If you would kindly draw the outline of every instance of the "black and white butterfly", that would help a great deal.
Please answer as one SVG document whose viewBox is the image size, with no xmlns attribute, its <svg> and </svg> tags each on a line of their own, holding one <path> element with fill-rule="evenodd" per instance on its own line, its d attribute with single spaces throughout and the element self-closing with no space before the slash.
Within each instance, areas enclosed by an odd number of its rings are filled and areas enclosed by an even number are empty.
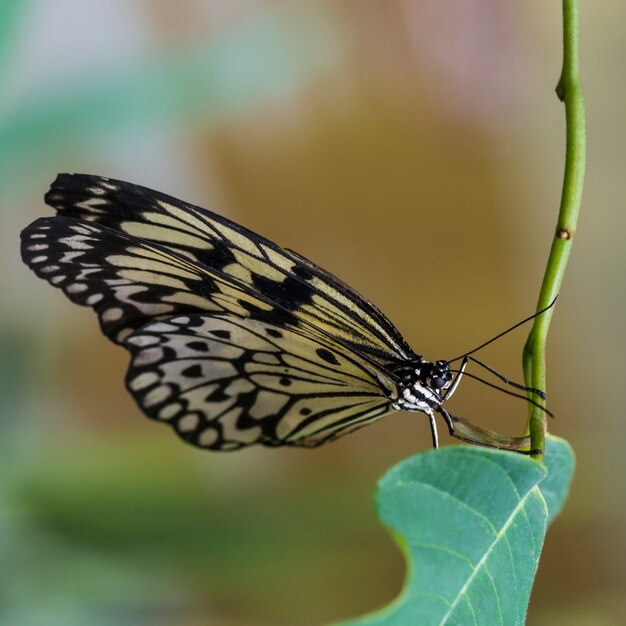
<svg viewBox="0 0 626 626">
<path fill-rule="evenodd" d="M 448 361 L 429 362 L 415 353 L 381 311 L 346 284 L 312 262 L 214 213 L 140 186 L 99 176 L 59 174 L 44 200 L 58 211 L 56 216 L 38 219 L 22 232 L 22 259 L 36 274 L 62 290 L 74 302 L 95 309 L 104 335 L 131 351 L 131 361 L 126 378 L 128 389 L 145 415 L 171 425 L 185 441 L 207 449 L 231 450 L 257 443 L 268 445 L 318 446 L 399 410 L 417 411 L 429 416 L 434 446 L 438 446 L 435 413 L 442 415 L 452 436 L 483 445 L 520 449 L 528 444 L 527 438 L 509 438 L 487 431 L 451 415 L 443 406 L 457 388 L 469 356 L 454 373 Z"/>
</svg>

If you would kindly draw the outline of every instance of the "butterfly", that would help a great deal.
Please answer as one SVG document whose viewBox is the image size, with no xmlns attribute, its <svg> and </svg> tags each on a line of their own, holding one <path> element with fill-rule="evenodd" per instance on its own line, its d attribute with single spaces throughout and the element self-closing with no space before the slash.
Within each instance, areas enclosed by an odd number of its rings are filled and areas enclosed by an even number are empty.
<svg viewBox="0 0 626 626">
<path fill-rule="evenodd" d="M 59 174 L 44 198 L 57 212 L 56 216 L 37 219 L 21 233 L 22 260 L 39 276 L 63 291 L 72 302 L 95 309 L 104 335 L 127 349 L 131 356 L 125 384 L 141 410 L 152 419 L 169 424 L 186 443 L 213 450 L 233 450 L 254 444 L 314 447 L 351 432 L 399 410 L 417 411 L 428 416 L 435 448 L 438 444 L 435 413 L 442 415 L 451 435 L 467 442 L 522 451 L 529 438 L 508 437 L 483 429 L 460 417 L 452 416 L 443 406 L 457 388 L 470 357 L 466 354 L 456 371 L 448 360 L 429 361 L 414 352 L 387 317 L 354 289 L 303 256 L 282 247 L 217 214 L 138 185 L 94 175 Z M 526 391 L 541 392 L 510 383 Z"/>
</svg>

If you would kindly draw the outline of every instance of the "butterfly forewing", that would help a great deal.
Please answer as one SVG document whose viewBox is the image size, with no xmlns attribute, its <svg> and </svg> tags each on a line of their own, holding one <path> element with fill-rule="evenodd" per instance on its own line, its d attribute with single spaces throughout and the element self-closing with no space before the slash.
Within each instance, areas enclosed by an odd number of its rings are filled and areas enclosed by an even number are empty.
<svg viewBox="0 0 626 626">
<path fill-rule="evenodd" d="M 308 324 L 268 300 L 262 293 L 256 292 L 209 267 L 203 266 L 160 245 L 136 238 L 98 223 L 58 216 L 54 218 L 40 218 L 22 232 L 22 255 L 25 262 L 42 278 L 62 289 L 73 302 L 94 308 L 98 315 L 103 333 L 119 344 L 129 333 L 157 317 L 197 311 L 228 312 L 241 317 L 253 316 L 275 324 L 296 326 Z M 309 332 L 323 335 L 322 331 L 312 327 Z"/>
<path fill-rule="evenodd" d="M 363 353 L 381 364 L 415 358 L 414 354 L 392 323 L 372 304 L 350 287 L 312 262 L 218 215 L 168 196 L 139 186 L 97 176 L 61 174 L 46 195 L 46 200 L 62 215 L 98 223 L 137 238 L 161 244 L 191 262 L 214 270 L 243 286 L 252 293 L 262 293 L 265 298 L 350 348 Z"/>
<path fill-rule="evenodd" d="M 253 319 L 221 314 L 211 316 L 198 314 L 171 318 L 144 326 L 126 339 L 126 344 L 133 355 L 127 377 L 127 387 L 143 411 L 150 417 L 170 424 L 184 440 L 201 447 L 224 450 L 235 449 L 252 444 L 314 446 L 356 429 L 390 412 L 389 402 L 384 394 L 384 383 L 390 386 L 367 362 L 335 345 L 307 333 Z"/>
</svg>

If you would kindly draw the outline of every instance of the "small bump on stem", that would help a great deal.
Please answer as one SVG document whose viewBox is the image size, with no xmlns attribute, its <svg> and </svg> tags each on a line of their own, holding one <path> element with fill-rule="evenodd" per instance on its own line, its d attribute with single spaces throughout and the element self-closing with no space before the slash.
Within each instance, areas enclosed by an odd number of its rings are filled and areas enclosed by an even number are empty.
<svg viewBox="0 0 626 626">
<path fill-rule="evenodd" d="M 556 235 L 557 239 L 566 240 L 571 240 L 574 236 L 574 232 L 571 230 L 563 228 L 559 228 L 561 229 L 558 229 Z"/>
</svg>

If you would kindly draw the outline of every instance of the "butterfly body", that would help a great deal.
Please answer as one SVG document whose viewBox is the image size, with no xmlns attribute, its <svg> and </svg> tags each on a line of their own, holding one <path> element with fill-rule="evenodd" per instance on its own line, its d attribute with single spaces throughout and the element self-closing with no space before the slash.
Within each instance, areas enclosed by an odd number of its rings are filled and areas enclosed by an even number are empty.
<svg viewBox="0 0 626 626">
<path fill-rule="evenodd" d="M 230 450 L 254 444 L 315 446 L 353 431 L 397 410 L 419 411 L 429 416 L 435 445 L 437 441 L 434 412 L 442 414 L 452 435 L 455 421 L 442 407 L 459 383 L 460 373 L 454 379 L 447 361 L 430 362 L 417 355 L 381 311 L 352 288 L 311 261 L 214 213 L 140 186 L 99 176 L 60 174 L 44 199 L 57 210 L 57 216 L 38 219 L 22 232 L 22 259 L 37 275 L 63 291 L 72 302 L 95 309 L 104 334 L 132 354 L 125 384 L 142 411 L 150 418 L 169 424 L 185 441 L 207 449 Z"/>
<path fill-rule="evenodd" d="M 453 382 L 449 363 L 443 360 L 432 362 L 420 358 L 393 369 L 394 373 L 401 378 L 397 390 L 392 396 L 394 401 L 392 407 L 397 410 L 405 410 L 423 412 L 439 408 L 450 393 L 447 393 Z"/>
</svg>

